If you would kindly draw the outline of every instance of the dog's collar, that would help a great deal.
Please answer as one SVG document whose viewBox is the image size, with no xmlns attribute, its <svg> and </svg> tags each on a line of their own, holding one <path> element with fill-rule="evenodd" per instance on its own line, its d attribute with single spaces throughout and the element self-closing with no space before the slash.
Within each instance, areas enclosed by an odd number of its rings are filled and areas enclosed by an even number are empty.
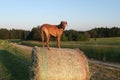
<svg viewBox="0 0 120 80">
<path fill-rule="evenodd" d="M 59 28 L 57 29 L 63 29 L 64 31 L 65 27 L 61 25 L 56 26 Z"/>
</svg>

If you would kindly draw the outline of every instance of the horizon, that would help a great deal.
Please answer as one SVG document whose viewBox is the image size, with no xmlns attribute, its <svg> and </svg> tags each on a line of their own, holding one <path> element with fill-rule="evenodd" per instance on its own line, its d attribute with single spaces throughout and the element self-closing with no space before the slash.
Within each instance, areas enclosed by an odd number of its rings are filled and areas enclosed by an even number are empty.
<svg viewBox="0 0 120 80">
<path fill-rule="evenodd" d="M 30 30 L 34 27 L 36 27 L 45 23 L 57 25 L 61 22 L 60 21 L 64 20 L 68 22 L 68 26 L 67 26 L 66 30 L 75 29 L 73 30 L 85 31 L 93 29 L 93 28 L 106 27 L 110 28 L 115 27 L 120 27 L 120 0 L 82 0 L 78 1 L 74 0 L 75 1 L 69 0 L 70 1 L 64 0 L 43 0 L 41 1 L 37 0 L 31 1 L 33 0 L 22 0 L 18 1 L 14 0 L 7 1 L 9 0 L 3 0 L 1 1 L 0 10 L 1 13 L 0 18 L 0 28 L 2 28 L 13 29 L 11 28 L 18 29 Z"/>
<path fill-rule="evenodd" d="M 110 29 L 115 28 L 120 28 L 120 27 L 115 26 L 113 27 L 98 27 L 92 28 L 88 30 L 82 30 L 70 29 L 65 29 L 64 31 L 68 30 L 72 30 L 84 32 L 92 30 L 98 28 L 106 28 Z M 39 26 L 35 26 L 37 27 L 34 27 L 30 30 L 25 29 L 21 29 L 11 28 L 11 29 L 5 28 L 0 28 L 1 29 L 13 30 L 13 29 L 18 30 L 23 30 L 28 31 L 32 31 L 33 28 L 37 28 Z"/>
</svg>

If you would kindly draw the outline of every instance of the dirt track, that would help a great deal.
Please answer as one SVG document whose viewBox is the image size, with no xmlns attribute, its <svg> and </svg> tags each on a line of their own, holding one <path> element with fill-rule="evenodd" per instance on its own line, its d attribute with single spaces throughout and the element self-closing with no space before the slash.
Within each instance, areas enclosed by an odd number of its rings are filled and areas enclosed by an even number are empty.
<svg viewBox="0 0 120 80">
<path fill-rule="evenodd" d="M 105 62 L 94 60 L 89 60 L 89 62 L 94 63 L 105 66 L 106 68 L 115 69 L 120 69 L 120 64 L 116 63 L 111 63 Z"/>
</svg>

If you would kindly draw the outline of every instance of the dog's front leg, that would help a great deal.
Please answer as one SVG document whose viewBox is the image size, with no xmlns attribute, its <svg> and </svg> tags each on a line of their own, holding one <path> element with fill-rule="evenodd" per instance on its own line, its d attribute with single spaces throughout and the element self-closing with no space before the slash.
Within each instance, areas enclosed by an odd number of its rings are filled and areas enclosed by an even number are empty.
<svg viewBox="0 0 120 80">
<path fill-rule="evenodd" d="M 58 35 L 57 40 L 57 47 L 60 48 L 60 37 Z"/>
</svg>

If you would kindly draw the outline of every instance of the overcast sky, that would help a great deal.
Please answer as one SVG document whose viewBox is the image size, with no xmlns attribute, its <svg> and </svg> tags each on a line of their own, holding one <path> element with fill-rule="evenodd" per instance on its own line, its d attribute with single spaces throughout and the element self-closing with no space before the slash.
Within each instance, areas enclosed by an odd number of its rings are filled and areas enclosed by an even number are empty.
<svg viewBox="0 0 120 80">
<path fill-rule="evenodd" d="M 115 26 L 120 27 L 120 0 L 0 0 L 0 28 L 4 28 L 11 29 L 13 28 L 18 29 L 22 29 L 31 30 L 32 28 L 45 23 L 53 24 L 57 24 L 56 25 L 60 23 L 60 21 L 64 20 L 68 22 L 67 30 L 68 29 L 82 30 L 81 31 L 89 30 L 96 27 L 111 27 Z"/>
</svg>

